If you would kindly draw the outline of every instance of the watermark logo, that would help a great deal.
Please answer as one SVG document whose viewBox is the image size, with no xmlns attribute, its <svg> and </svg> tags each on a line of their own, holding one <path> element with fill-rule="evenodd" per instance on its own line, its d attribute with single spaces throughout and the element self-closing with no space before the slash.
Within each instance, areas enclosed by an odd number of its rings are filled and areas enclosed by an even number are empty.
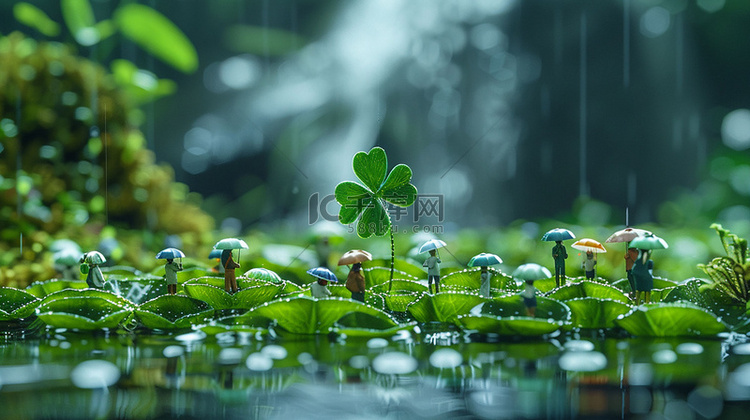
<svg viewBox="0 0 750 420">
<path fill-rule="evenodd" d="M 383 202 L 393 224 L 393 233 L 399 232 L 397 223 L 409 220 L 416 224 L 409 229 L 413 233 L 421 232 L 442 233 L 443 229 L 442 224 L 445 219 L 445 203 L 443 194 L 418 194 L 412 206 L 402 207 L 391 203 L 404 201 L 406 197 L 401 200 L 397 197 L 389 196 L 387 201 Z M 308 202 L 308 223 L 312 225 L 320 220 L 338 222 L 338 216 L 339 208 L 334 195 L 330 194 L 323 196 L 316 192 L 310 195 Z M 347 205 L 359 213 L 372 205 L 371 198 L 366 197 Z M 355 227 L 351 227 L 353 233 Z"/>
</svg>

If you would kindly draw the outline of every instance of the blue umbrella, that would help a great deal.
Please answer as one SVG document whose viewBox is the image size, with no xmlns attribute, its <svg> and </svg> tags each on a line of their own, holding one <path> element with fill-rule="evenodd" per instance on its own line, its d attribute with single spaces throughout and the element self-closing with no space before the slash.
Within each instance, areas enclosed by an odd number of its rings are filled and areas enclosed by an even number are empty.
<svg viewBox="0 0 750 420">
<path fill-rule="evenodd" d="M 575 236 L 570 230 L 561 228 L 555 228 L 545 233 L 542 238 L 542 241 L 562 241 L 571 239 L 575 239 Z"/>
<path fill-rule="evenodd" d="M 447 246 L 446 245 L 445 241 L 435 239 L 431 239 L 421 245 L 418 252 L 422 253 L 435 249 L 436 249 Z"/>
<path fill-rule="evenodd" d="M 156 259 L 168 259 L 183 258 L 185 257 L 184 253 L 180 250 L 176 248 L 166 248 L 161 251 L 156 255 Z"/>
<path fill-rule="evenodd" d="M 324 267 L 318 267 L 307 270 L 307 273 L 317 278 L 333 282 L 338 282 L 338 279 L 333 272 L 328 269 Z"/>
<path fill-rule="evenodd" d="M 503 263 L 500 257 L 494 254 L 486 253 L 481 253 L 471 258 L 468 264 L 469 267 L 484 267 Z"/>
<path fill-rule="evenodd" d="M 524 281 L 533 281 L 540 280 L 553 277 L 552 276 L 551 272 L 546 268 L 538 264 L 532 263 L 528 263 L 520 266 L 513 272 L 513 278 Z"/>
<path fill-rule="evenodd" d="M 208 256 L 208 259 L 217 259 L 221 257 L 223 250 L 214 248 L 215 249 L 212 249 Z"/>
</svg>

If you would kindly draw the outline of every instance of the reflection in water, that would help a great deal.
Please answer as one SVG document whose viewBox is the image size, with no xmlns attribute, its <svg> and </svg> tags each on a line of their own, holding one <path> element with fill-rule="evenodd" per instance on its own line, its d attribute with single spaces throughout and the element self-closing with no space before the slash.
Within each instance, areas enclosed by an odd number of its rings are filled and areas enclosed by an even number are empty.
<svg viewBox="0 0 750 420">
<path fill-rule="evenodd" d="M 427 337 L 413 336 L 414 340 L 297 338 L 270 343 L 252 338 L 226 340 L 191 333 L 179 335 L 107 336 L 59 331 L 34 339 L 5 343 L 0 349 L 0 401 L 8 418 L 143 418 L 166 417 L 209 418 L 334 418 L 355 416 L 361 418 L 456 418 L 510 419 L 515 418 L 625 418 L 657 414 L 667 418 L 715 418 L 739 412 L 750 405 L 750 358 L 743 343 L 737 341 L 722 362 L 723 341 L 715 340 L 621 339 L 593 337 L 589 340 L 566 340 L 497 342 L 459 340 L 449 345 L 433 345 Z"/>
</svg>

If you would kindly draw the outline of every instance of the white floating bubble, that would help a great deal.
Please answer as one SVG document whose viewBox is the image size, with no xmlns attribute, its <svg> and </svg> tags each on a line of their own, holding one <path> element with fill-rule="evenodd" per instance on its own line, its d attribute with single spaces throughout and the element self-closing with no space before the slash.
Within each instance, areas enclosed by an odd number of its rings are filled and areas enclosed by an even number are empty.
<svg viewBox="0 0 750 420">
<path fill-rule="evenodd" d="M 113 385 L 120 379 L 120 370 L 111 362 L 103 360 L 89 360 L 81 363 L 72 370 L 71 375 L 71 380 L 76 387 L 84 389 L 96 389 L 108 387 Z"/>
<path fill-rule="evenodd" d="M 750 355 L 750 343 L 742 343 L 744 344 L 739 344 L 733 347 L 732 348 L 732 352 L 737 355 Z"/>
<path fill-rule="evenodd" d="M 721 130 L 722 139 L 725 145 L 735 150 L 740 151 L 750 148 L 750 110 L 746 109 L 738 109 L 728 113 L 722 121 Z"/>
<path fill-rule="evenodd" d="M 171 345 L 166 347 L 163 351 L 163 355 L 168 358 L 178 357 L 183 355 L 184 353 L 184 348 L 180 346 L 175 345 Z"/>
<path fill-rule="evenodd" d="M 200 341 L 206 338 L 206 333 L 199 331 L 195 331 L 189 333 L 183 334 L 176 337 L 175 336 L 175 340 L 187 343 L 196 341 Z"/>
<path fill-rule="evenodd" d="M 561 369 L 569 371 L 586 372 L 598 371 L 607 367 L 607 360 L 605 355 L 599 352 L 593 351 L 576 351 L 565 353 L 559 360 L 559 365 Z"/>
<path fill-rule="evenodd" d="M 448 348 L 442 348 L 444 349 L 439 349 L 432 353 L 429 358 L 429 361 L 431 365 L 437 368 L 444 368 L 448 369 L 453 368 L 460 366 L 463 361 L 462 355 L 454 349 Z"/>
<path fill-rule="evenodd" d="M 571 351 L 587 351 L 585 352 L 593 351 L 595 347 L 593 343 L 585 340 L 570 340 L 565 343 L 564 346 L 565 349 Z"/>
<path fill-rule="evenodd" d="M 261 372 L 270 370 L 273 366 L 273 360 L 269 357 L 261 353 L 257 352 L 249 355 L 246 361 L 246 367 L 252 371 Z"/>
<path fill-rule="evenodd" d="M 695 355 L 703 353 L 703 348 L 700 344 L 696 343 L 681 343 L 676 347 L 676 351 L 678 354 L 689 355 Z"/>
<path fill-rule="evenodd" d="M 367 341 L 367 347 L 371 349 L 376 349 L 383 348 L 387 347 L 389 343 L 388 340 L 381 338 L 373 338 Z"/>
<path fill-rule="evenodd" d="M 653 353 L 652 358 L 653 362 L 659 364 L 669 364 L 674 363 L 677 359 L 677 354 L 673 350 L 669 349 L 662 349 L 664 350 L 659 350 Z"/>
<path fill-rule="evenodd" d="M 278 345 L 267 345 L 260 350 L 262 354 L 267 356 L 272 359 L 279 360 L 286 358 L 289 352 L 283 347 Z"/>
<path fill-rule="evenodd" d="M 418 366 L 417 360 L 413 357 L 407 354 L 399 352 L 389 352 L 380 355 L 375 358 L 372 363 L 372 366 L 375 371 L 382 374 L 407 374 L 415 371 Z"/>
<path fill-rule="evenodd" d="M 218 358 L 218 363 L 226 365 L 239 364 L 242 358 L 242 350 L 238 348 L 225 348 L 220 351 Z"/>
<path fill-rule="evenodd" d="M 357 369 L 362 369 L 366 368 L 369 364 L 369 360 L 367 356 L 361 355 L 356 355 L 358 356 L 353 356 L 349 361 L 349 365 L 354 368 Z"/>
</svg>

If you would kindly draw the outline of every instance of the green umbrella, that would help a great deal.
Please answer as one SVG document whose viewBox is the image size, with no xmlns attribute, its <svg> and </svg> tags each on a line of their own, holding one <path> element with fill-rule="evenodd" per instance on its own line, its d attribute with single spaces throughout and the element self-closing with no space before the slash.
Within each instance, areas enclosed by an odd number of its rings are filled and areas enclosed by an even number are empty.
<svg viewBox="0 0 750 420">
<path fill-rule="evenodd" d="M 254 268 L 244 273 L 244 276 L 247 277 L 262 280 L 273 283 L 282 283 L 281 277 L 275 272 L 271 270 L 264 268 Z"/>
<path fill-rule="evenodd" d="M 224 238 L 216 243 L 214 247 L 216 249 L 247 249 L 249 248 L 247 244 L 244 240 L 236 238 Z"/>
<path fill-rule="evenodd" d="M 97 265 L 102 264 L 106 262 L 106 258 L 100 252 L 96 251 L 91 251 L 83 255 L 83 257 L 85 262 L 89 264 L 92 264 Z"/>
<path fill-rule="evenodd" d="M 528 263 L 520 266 L 513 272 L 513 278 L 524 281 L 533 281 L 551 278 L 552 276 L 551 272 L 546 268 L 538 264 L 532 263 Z"/>
<path fill-rule="evenodd" d="M 630 242 L 630 247 L 639 249 L 644 250 L 667 249 L 668 245 L 665 240 L 655 235 L 646 236 L 638 237 L 634 239 Z"/>
<path fill-rule="evenodd" d="M 502 262 L 502 259 L 498 256 L 494 254 L 488 253 L 481 253 L 474 256 L 468 263 L 468 267 L 484 267 L 503 263 Z"/>
</svg>

